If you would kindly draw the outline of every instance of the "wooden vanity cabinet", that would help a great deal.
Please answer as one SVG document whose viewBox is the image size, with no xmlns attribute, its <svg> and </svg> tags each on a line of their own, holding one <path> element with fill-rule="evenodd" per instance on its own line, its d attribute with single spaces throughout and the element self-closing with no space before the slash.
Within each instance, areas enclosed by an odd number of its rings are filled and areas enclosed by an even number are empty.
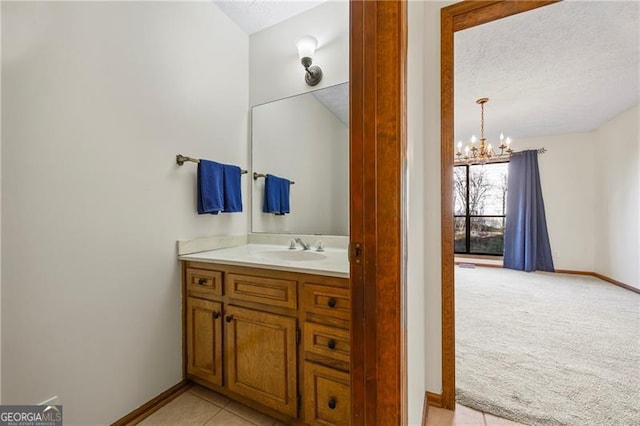
<svg viewBox="0 0 640 426">
<path fill-rule="evenodd" d="M 187 378 L 290 424 L 327 425 L 348 425 L 350 417 L 350 337 L 349 333 L 350 307 L 348 279 L 273 270 L 198 262 L 184 262 L 183 289 L 185 304 L 185 372 Z"/>
</svg>

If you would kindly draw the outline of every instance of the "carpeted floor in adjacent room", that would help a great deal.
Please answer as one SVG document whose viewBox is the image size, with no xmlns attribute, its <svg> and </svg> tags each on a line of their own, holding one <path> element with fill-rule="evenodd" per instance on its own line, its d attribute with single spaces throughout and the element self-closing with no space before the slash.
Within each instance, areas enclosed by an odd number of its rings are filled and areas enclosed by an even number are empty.
<svg viewBox="0 0 640 426">
<path fill-rule="evenodd" d="M 504 269 L 479 267 L 474 269 L 456 267 L 456 394 L 460 404 L 530 425 L 621 426 L 640 425 L 640 295 L 592 277 L 544 273 L 526 273 Z"/>
</svg>

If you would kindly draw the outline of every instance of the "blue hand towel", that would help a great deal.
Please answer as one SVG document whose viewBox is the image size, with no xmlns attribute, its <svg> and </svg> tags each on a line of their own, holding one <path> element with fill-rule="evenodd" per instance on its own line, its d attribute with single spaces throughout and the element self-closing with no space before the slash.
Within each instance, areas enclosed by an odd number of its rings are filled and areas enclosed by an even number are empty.
<svg viewBox="0 0 640 426">
<path fill-rule="evenodd" d="M 224 212 L 242 212 L 241 180 L 241 171 L 240 167 L 229 165 L 223 165 L 223 172 Z"/>
<path fill-rule="evenodd" d="M 273 213 L 277 215 L 283 215 L 286 213 L 290 213 L 290 202 L 289 198 L 290 194 L 289 190 L 290 182 L 289 180 L 272 175 L 267 175 L 265 179 L 265 187 L 263 208 L 263 212 L 268 213 Z"/>
<path fill-rule="evenodd" d="M 291 184 L 289 180 L 281 177 L 280 188 L 280 214 L 286 214 L 290 213 L 290 186 Z"/>
<path fill-rule="evenodd" d="M 218 212 L 224 210 L 223 165 L 212 161 L 201 159 L 198 164 L 197 177 L 197 208 L 198 214 L 218 214 Z"/>
</svg>

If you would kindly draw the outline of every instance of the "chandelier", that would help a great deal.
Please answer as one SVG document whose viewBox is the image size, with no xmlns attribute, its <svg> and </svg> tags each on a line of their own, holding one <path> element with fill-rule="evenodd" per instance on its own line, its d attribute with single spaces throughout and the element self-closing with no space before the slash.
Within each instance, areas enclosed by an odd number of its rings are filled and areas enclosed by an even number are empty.
<svg viewBox="0 0 640 426">
<path fill-rule="evenodd" d="M 491 144 L 486 144 L 486 139 L 484 135 L 484 104 L 488 102 L 489 98 L 479 98 L 476 102 L 481 108 L 480 146 L 476 147 L 477 140 L 475 135 L 472 136 L 470 145 L 465 146 L 463 153 L 462 148 L 462 140 L 457 143 L 456 161 L 476 162 L 483 163 L 491 159 L 496 159 L 508 156 L 514 151 L 510 148 L 511 140 L 508 136 L 506 140 L 501 132 L 500 137 L 499 154 L 496 154 Z"/>
</svg>

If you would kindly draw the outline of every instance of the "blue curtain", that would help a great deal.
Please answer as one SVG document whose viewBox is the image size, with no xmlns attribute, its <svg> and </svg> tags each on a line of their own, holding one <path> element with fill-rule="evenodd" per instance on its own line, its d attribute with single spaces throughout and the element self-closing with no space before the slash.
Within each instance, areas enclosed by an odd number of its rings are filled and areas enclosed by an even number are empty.
<svg viewBox="0 0 640 426">
<path fill-rule="evenodd" d="M 507 188 L 507 205 L 504 241 L 504 267 L 528 272 L 537 270 L 554 272 L 554 268 L 547 228 L 538 164 L 538 154 L 536 150 L 529 150 L 512 154 L 509 165 Z"/>
</svg>

